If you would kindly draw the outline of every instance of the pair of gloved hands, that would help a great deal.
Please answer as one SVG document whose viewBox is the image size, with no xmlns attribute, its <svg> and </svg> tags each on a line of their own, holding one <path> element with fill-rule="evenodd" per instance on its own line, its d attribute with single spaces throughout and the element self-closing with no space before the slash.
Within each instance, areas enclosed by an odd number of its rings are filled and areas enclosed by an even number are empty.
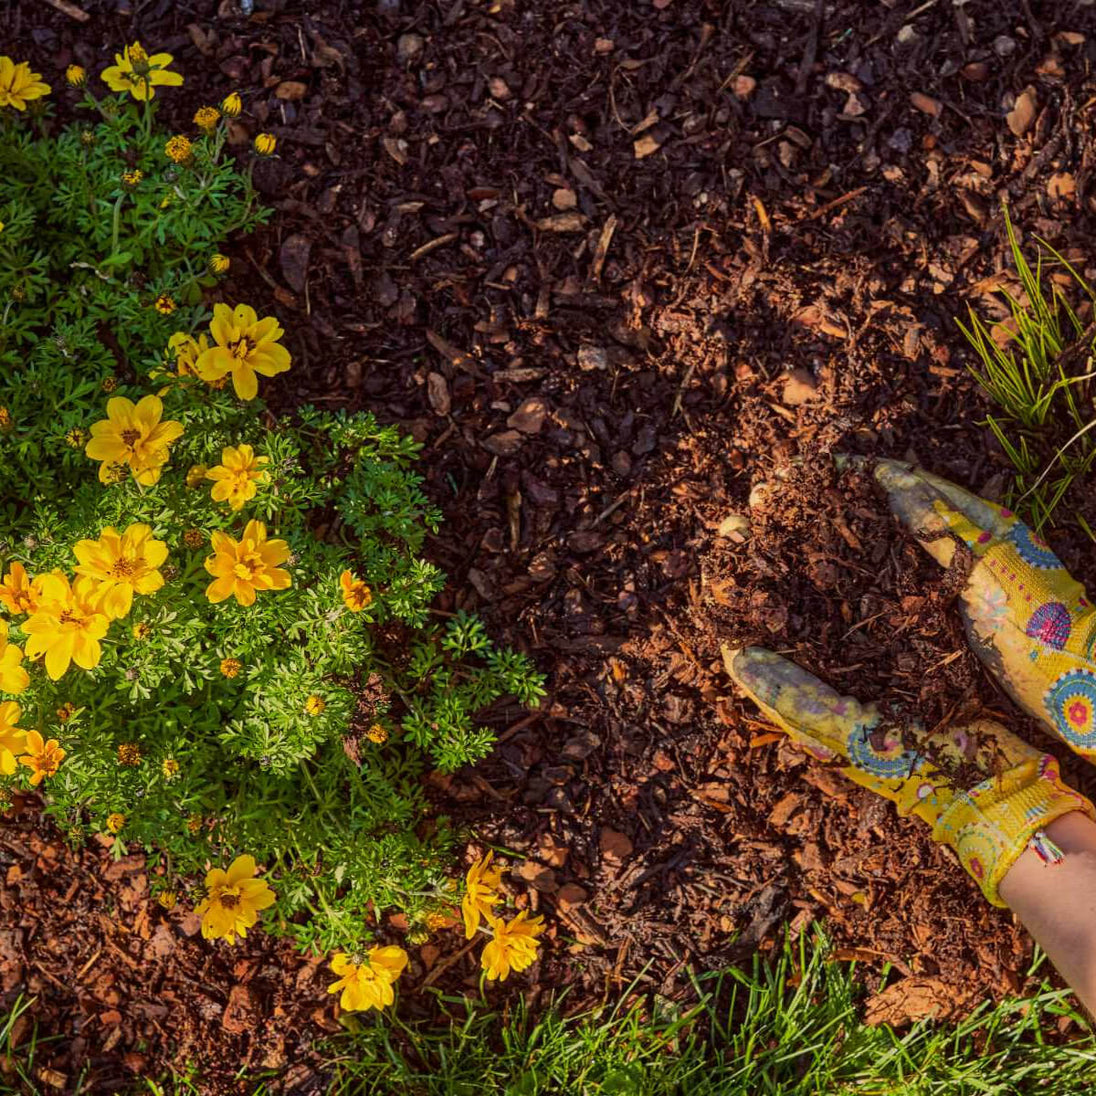
<svg viewBox="0 0 1096 1096">
<path fill-rule="evenodd" d="M 764 648 L 723 648 L 729 676 L 792 741 L 820 759 L 844 761 L 843 774 L 895 802 L 901 814 L 914 814 L 933 827 L 933 840 L 951 846 L 990 902 L 1003 907 L 997 885 L 1028 846 L 1050 864 L 1062 857 L 1043 829 L 1058 817 L 1078 809 L 1096 820 L 1092 802 L 1062 783 L 1055 757 L 1035 749 L 998 723 L 984 720 L 928 736 L 917 727 L 888 726 L 875 706 L 844 697 L 795 664 Z M 938 562 L 949 567 L 959 540 L 969 548 L 974 560 L 959 601 L 971 647 L 1018 704 L 1078 754 L 1096 763 L 1096 610 L 1047 545 L 1007 509 L 974 496 L 960 487 L 898 461 L 877 461 L 873 473 L 886 492 L 892 510 Z M 972 786 L 960 786 L 955 773 L 974 766 L 984 776 Z"/>
</svg>

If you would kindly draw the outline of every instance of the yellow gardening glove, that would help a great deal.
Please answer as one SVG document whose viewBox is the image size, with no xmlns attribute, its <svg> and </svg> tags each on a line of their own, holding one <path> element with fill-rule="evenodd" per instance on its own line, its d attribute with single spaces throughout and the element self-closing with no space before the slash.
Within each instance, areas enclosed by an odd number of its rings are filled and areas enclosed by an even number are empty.
<svg viewBox="0 0 1096 1096">
<path fill-rule="evenodd" d="M 895 802 L 901 815 L 913 814 L 933 827 L 933 840 L 951 846 L 990 902 L 1003 907 L 997 892 L 999 882 L 1029 844 L 1046 862 L 1058 862 L 1062 855 L 1042 831 L 1054 818 L 1081 809 L 1096 821 L 1096 811 L 1088 800 L 1062 783 L 1055 758 L 1032 748 L 999 724 L 984 720 L 926 738 L 918 725 L 901 728 L 885 725 L 876 706 L 842 696 L 795 664 L 764 648 L 723 648 L 723 656 L 729 676 L 792 741 L 821 759 L 843 761 L 842 772 L 855 782 Z M 967 790 L 957 787 L 940 766 L 952 770 L 958 765 L 975 766 L 985 777 Z"/>
<path fill-rule="evenodd" d="M 1082 586 L 1074 580 L 1042 539 L 1004 507 L 986 501 L 949 482 L 897 461 L 877 461 L 873 475 L 886 491 L 891 508 L 940 564 L 950 566 L 958 537 L 969 547 L 975 561 L 961 596 L 961 610 L 972 648 L 1017 703 L 1081 756 L 1096 762 L 1096 614 Z"/>
</svg>

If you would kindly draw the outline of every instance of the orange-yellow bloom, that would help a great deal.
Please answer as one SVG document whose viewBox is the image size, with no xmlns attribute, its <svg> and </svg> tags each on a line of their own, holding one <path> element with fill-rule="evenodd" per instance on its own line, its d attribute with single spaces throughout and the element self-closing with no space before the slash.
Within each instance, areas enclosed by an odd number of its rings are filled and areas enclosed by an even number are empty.
<svg viewBox="0 0 1096 1096">
<path fill-rule="evenodd" d="M 267 456 L 256 456 L 252 447 L 246 444 L 242 444 L 238 447 L 227 446 L 222 449 L 222 463 L 209 469 L 205 477 L 215 482 L 210 495 L 215 502 L 227 501 L 233 511 L 239 510 L 257 493 L 257 485 L 268 480 L 268 475 L 261 467 L 270 462 Z"/>
<path fill-rule="evenodd" d="M 8 56 L 0 56 L 0 108 L 10 106 L 19 111 L 25 111 L 27 102 L 46 95 L 51 91 L 50 86 L 44 83 L 38 73 L 32 72 L 28 62 L 14 63 Z"/>
<path fill-rule="evenodd" d="M 0 604 L 10 613 L 15 615 L 32 613 L 36 610 L 41 593 L 41 578 L 31 579 L 21 562 L 13 562 L 8 573 L 0 582 Z"/>
<path fill-rule="evenodd" d="M 465 893 L 461 905 L 465 928 L 466 939 L 471 939 L 480 923 L 481 917 L 491 919 L 493 907 L 503 899 L 499 891 L 502 872 L 502 867 L 492 867 L 493 852 L 489 851 L 485 857 L 471 866 L 467 873 Z"/>
<path fill-rule="evenodd" d="M 214 304 L 214 315 L 210 325 L 210 333 L 215 344 L 198 356 L 194 367 L 200 377 L 210 383 L 231 374 L 236 395 L 243 400 L 251 400 L 258 394 L 257 374 L 270 377 L 290 369 L 291 354 L 278 342 L 285 333 L 275 317 L 258 318 L 254 308 L 241 304 L 232 309 L 222 303 Z"/>
<path fill-rule="evenodd" d="M 107 419 L 91 425 L 92 437 L 84 450 L 89 458 L 100 461 L 99 480 L 108 484 L 112 479 L 111 466 L 128 466 L 139 483 L 146 486 L 157 483 L 169 456 L 169 446 L 183 434 L 183 424 L 172 420 L 162 421 L 163 405 L 158 396 L 147 395 L 135 405 L 126 397 L 114 397 L 107 402 Z"/>
<path fill-rule="evenodd" d="M 163 587 L 164 579 L 158 568 L 165 562 L 168 552 L 164 542 L 153 539 L 151 528 L 144 523 L 131 524 L 121 535 L 111 526 L 104 528 L 98 541 L 81 540 L 72 549 L 78 561 L 75 574 L 94 580 L 99 586 L 102 610 L 111 619 L 123 619 L 131 610 L 133 593 L 151 594 Z"/>
<path fill-rule="evenodd" d="M 54 739 L 44 741 L 42 736 L 36 729 L 26 733 L 25 748 L 28 752 L 18 758 L 19 763 L 33 770 L 29 779 L 32 786 L 37 787 L 43 779 L 56 775 L 62 761 L 66 755 L 66 751 L 60 747 L 58 740 Z"/>
<path fill-rule="evenodd" d="M 186 332 L 177 331 L 169 338 L 168 347 L 175 355 L 177 372 L 179 376 L 198 376 L 194 366 L 199 355 L 208 348 L 208 338 L 202 334 L 197 341 Z"/>
<path fill-rule="evenodd" d="M 339 952 L 333 956 L 330 966 L 339 979 L 328 986 L 328 994 L 340 993 L 340 1007 L 345 1011 L 363 1011 L 375 1008 L 379 1010 L 393 1003 L 394 997 L 392 986 L 407 965 L 408 957 L 405 951 L 398 946 L 372 947 L 363 959 L 357 962 L 345 953 Z"/>
<path fill-rule="evenodd" d="M 224 938 L 229 944 L 234 944 L 236 936 L 246 937 L 247 930 L 257 924 L 259 912 L 276 902 L 276 896 L 265 880 L 255 878 L 257 869 L 255 859 L 249 855 L 238 856 L 226 871 L 219 868 L 212 869 L 206 876 L 207 897 L 194 909 L 202 918 L 201 929 L 204 939 Z"/>
<path fill-rule="evenodd" d="M 72 661 L 86 670 L 97 666 L 101 657 L 100 641 L 109 628 L 109 619 L 101 607 L 97 583 L 92 578 L 80 577 L 71 583 L 66 575 L 56 572 L 42 577 L 42 598 L 38 609 L 22 626 L 29 637 L 25 649 L 27 657 L 32 659 L 44 654 L 47 673 L 52 680 L 58 680 L 67 670 Z"/>
<path fill-rule="evenodd" d="M 183 84 L 183 75 L 168 70 L 167 66 L 173 63 L 173 56 L 167 53 L 157 53 L 149 56 L 139 42 L 135 42 L 130 46 L 125 47 L 122 54 L 115 54 L 115 65 L 104 69 L 100 76 L 114 92 L 129 92 L 138 102 L 154 98 L 156 86 L 179 86 Z"/>
<path fill-rule="evenodd" d="M 19 705 L 12 701 L 0 702 L 0 773 L 11 776 L 17 769 L 16 756 L 26 747 L 26 732 L 17 726 L 21 713 Z"/>
<path fill-rule="evenodd" d="M 0 621 L 0 691 L 15 694 L 21 693 L 29 686 L 30 680 L 27 670 L 22 666 L 23 650 L 8 641 L 9 626 L 6 621 Z"/>
<path fill-rule="evenodd" d="M 123 813 L 117 812 L 111 812 L 106 819 L 106 826 L 110 833 L 114 834 L 118 834 L 125 825 L 127 819 Z"/>
<path fill-rule="evenodd" d="M 206 595 L 211 602 L 218 603 L 233 595 L 241 606 L 248 606 L 254 603 L 257 590 L 286 590 L 291 584 L 291 576 L 277 565 L 289 560 L 290 552 L 285 540 L 267 540 L 265 523 L 253 520 L 248 522 L 243 535 L 239 541 L 220 531 L 212 533 L 213 554 L 205 560 L 205 568 L 215 579 L 207 586 Z"/>
<path fill-rule="evenodd" d="M 340 584 L 344 603 L 351 612 L 361 612 L 372 603 L 373 597 L 371 589 L 363 580 L 359 579 L 348 570 L 344 570 L 340 577 Z"/>
<path fill-rule="evenodd" d="M 489 916 L 488 921 L 494 936 L 485 946 L 480 960 L 488 980 L 505 980 L 511 971 L 519 972 L 527 968 L 536 960 L 539 943 L 535 938 L 544 932 L 543 916 L 528 918 L 528 911 L 523 910 L 508 923 Z"/>
</svg>

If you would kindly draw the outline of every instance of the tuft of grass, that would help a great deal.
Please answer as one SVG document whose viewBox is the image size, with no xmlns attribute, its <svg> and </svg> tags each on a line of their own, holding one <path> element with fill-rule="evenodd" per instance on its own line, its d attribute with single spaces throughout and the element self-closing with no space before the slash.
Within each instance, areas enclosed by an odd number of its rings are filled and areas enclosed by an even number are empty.
<svg viewBox="0 0 1096 1096">
<path fill-rule="evenodd" d="M 1091 416 L 1093 388 L 1092 354 L 1096 339 L 1096 325 L 1085 325 L 1059 285 L 1049 283 L 1044 268 L 1048 260 L 1066 272 L 1089 303 L 1096 306 L 1096 293 L 1070 263 L 1044 240 L 1036 238 L 1035 266 L 1028 261 L 1005 206 L 1004 215 L 1012 259 L 1023 292 L 1019 297 L 1001 293 L 1010 313 L 1011 330 L 1000 324 L 988 325 L 969 307 L 969 325 L 956 321 L 980 359 L 972 373 L 999 410 L 985 420 L 1015 468 L 1016 508 L 1026 503 L 1026 516 L 1037 530 L 1043 529 L 1074 482 L 1096 462 L 1096 441 L 1088 432 L 1096 422 Z M 1008 333 L 999 343 L 993 336 Z"/>
</svg>

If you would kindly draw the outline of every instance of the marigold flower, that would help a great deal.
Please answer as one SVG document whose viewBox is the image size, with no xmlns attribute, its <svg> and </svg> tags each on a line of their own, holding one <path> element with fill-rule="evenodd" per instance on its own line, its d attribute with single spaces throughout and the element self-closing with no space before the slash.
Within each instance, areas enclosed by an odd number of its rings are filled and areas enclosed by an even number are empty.
<svg viewBox="0 0 1096 1096">
<path fill-rule="evenodd" d="M 127 820 L 125 815 L 120 812 L 111 812 L 106 819 L 106 826 L 109 832 L 116 835 L 122 830 Z"/>
<path fill-rule="evenodd" d="M 132 626 L 131 633 L 134 639 L 138 641 L 143 641 L 151 635 L 152 631 L 151 625 L 146 622 L 138 622 Z"/>
<path fill-rule="evenodd" d="M 155 310 L 163 315 L 169 315 L 175 312 L 178 306 L 174 298 L 168 294 L 163 293 L 158 295 L 154 303 Z"/>
<path fill-rule="evenodd" d="M 71 720 L 76 711 L 76 706 L 70 702 L 66 702 L 55 711 L 59 722 L 66 723 Z"/>
<path fill-rule="evenodd" d="M 22 713 L 19 705 L 12 701 L 0 702 L 0 774 L 11 775 L 17 770 L 16 756 L 26 747 L 27 733 L 17 725 Z"/>
<path fill-rule="evenodd" d="M 472 865 L 466 875 L 466 886 L 461 905 L 465 928 L 465 939 L 471 939 L 479 926 L 481 918 L 491 918 L 493 907 L 503 900 L 499 890 L 502 872 L 502 867 L 492 867 L 493 852 L 489 850 L 486 856 Z"/>
<path fill-rule="evenodd" d="M 86 71 L 82 66 L 75 64 L 70 64 L 65 71 L 65 78 L 70 87 L 77 88 L 81 88 L 86 85 L 87 77 Z"/>
<path fill-rule="evenodd" d="M 84 450 L 89 458 L 103 462 L 99 471 L 100 482 L 109 483 L 107 469 L 110 464 L 127 465 L 139 483 L 146 486 L 154 484 L 160 479 L 163 467 L 169 457 L 169 446 L 183 434 L 183 424 L 173 420 L 162 421 L 163 405 L 158 396 L 147 395 L 135 405 L 126 397 L 114 397 L 108 401 L 106 411 L 108 418 L 91 426 L 92 437 Z"/>
<path fill-rule="evenodd" d="M 178 899 L 177 891 L 169 890 L 165 890 L 160 892 L 157 898 L 158 904 L 166 911 L 170 912 L 176 907 Z"/>
<path fill-rule="evenodd" d="M 112 525 L 103 529 L 98 540 L 81 540 L 72 548 L 78 562 L 75 573 L 98 582 L 102 609 L 110 619 L 122 619 L 131 611 L 133 594 L 153 594 L 163 586 L 164 578 L 159 569 L 167 558 L 168 551 L 165 542 L 153 539 L 151 526 L 141 523 L 131 524 L 121 535 Z"/>
<path fill-rule="evenodd" d="M 205 533 L 201 529 L 194 527 L 186 530 L 183 535 L 184 544 L 188 547 L 196 550 L 204 545 L 206 537 Z"/>
<path fill-rule="evenodd" d="M 221 276 L 229 271 L 231 264 L 231 260 L 226 256 L 220 253 L 214 253 L 208 261 L 207 266 L 209 273 L 215 276 Z"/>
<path fill-rule="evenodd" d="M 198 376 L 195 366 L 195 362 L 202 352 L 208 349 L 208 336 L 202 335 L 196 340 L 187 333 L 179 331 L 175 333 L 170 337 L 167 348 L 175 354 L 176 362 L 176 369 L 179 376 Z"/>
<path fill-rule="evenodd" d="M 226 117 L 235 118 L 242 112 L 242 101 L 238 92 L 233 91 L 220 103 L 220 108 Z"/>
<path fill-rule="evenodd" d="M 0 582 L 0 603 L 11 615 L 29 614 L 36 610 L 41 594 L 41 578 L 32 579 L 27 573 L 23 564 L 19 562 L 13 562 L 8 573 Z"/>
<path fill-rule="evenodd" d="M 236 678 L 242 670 L 242 662 L 238 659 L 229 657 L 221 660 L 219 668 L 223 676 L 230 679 Z"/>
<path fill-rule="evenodd" d="M 232 309 L 222 303 L 214 304 L 214 315 L 210 325 L 210 333 L 215 344 L 199 355 L 194 367 L 203 380 L 213 382 L 231 374 L 236 395 L 243 400 L 254 399 L 258 391 L 257 373 L 271 377 L 290 369 L 291 355 L 278 341 L 285 334 L 275 317 L 258 318 L 254 308 L 241 304 Z"/>
<path fill-rule="evenodd" d="M 341 993 L 339 1004 L 344 1011 L 363 1011 L 382 1008 L 393 1003 L 394 997 L 392 986 L 407 965 L 408 957 L 405 951 L 398 946 L 372 947 L 363 958 L 351 957 L 342 952 L 334 954 L 330 965 L 332 972 L 339 976 L 338 980 L 328 986 L 328 994 Z"/>
<path fill-rule="evenodd" d="M 194 114 L 193 121 L 196 126 L 208 134 L 213 131 L 220 119 L 221 115 L 220 111 L 216 107 L 210 106 L 203 106 Z"/>
<path fill-rule="evenodd" d="M 7 622 L 0 620 L 0 692 L 19 694 L 29 686 L 30 680 L 27 670 L 22 666 L 23 650 L 8 641 L 9 626 Z"/>
<path fill-rule="evenodd" d="M 373 597 L 371 589 L 364 581 L 357 578 L 348 570 L 344 570 L 340 577 L 340 584 L 345 605 L 352 612 L 361 612 L 372 603 Z"/>
<path fill-rule="evenodd" d="M 311 716 L 316 717 L 322 714 L 326 707 L 326 702 L 321 696 L 315 695 L 310 695 L 306 700 L 304 708 L 305 712 Z"/>
<path fill-rule="evenodd" d="M 389 739 L 388 731 L 379 723 L 375 723 L 369 727 L 366 733 L 366 737 L 375 744 L 382 745 Z"/>
<path fill-rule="evenodd" d="M 22 626 L 29 637 L 25 647 L 26 656 L 32 659 L 44 654 L 47 674 L 55 682 L 65 673 L 73 661 L 82 668 L 90 669 L 98 665 L 101 657 L 100 640 L 109 629 L 109 620 L 100 603 L 98 584 L 92 578 L 80 577 L 70 584 L 68 576 L 55 572 L 42 577 L 41 600 L 37 609 Z"/>
<path fill-rule="evenodd" d="M 104 69 L 100 76 L 114 92 L 129 92 L 138 102 L 154 98 L 156 86 L 180 86 L 184 83 L 182 75 L 168 70 L 174 59 L 169 53 L 159 53 L 149 56 L 138 41 L 125 48 L 122 54 L 115 54 L 115 65 Z"/>
<path fill-rule="evenodd" d="M 205 939 L 223 938 L 230 944 L 234 944 L 236 936 L 246 937 L 247 930 L 256 924 L 259 912 L 275 903 L 276 896 L 265 880 L 254 878 L 257 870 L 255 859 L 249 855 L 241 855 L 236 858 L 226 871 L 215 867 L 206 876 L 207 897 L 194 909 L 202 918 L 201 931 Z"/>
<path fill-rule="evenodd" d="M 129 191 L 135 190 L 145 176 L 140 169 L 133 169 L 123 172 L 120 178 L 123 188 Z"/>
<path fill-rule="evenodd" d="M 257 485 L 268 481 L 268 474 L 260 467 L 270 462 L 267 456 L 256 456 L 252 447 L 246 444 L 242 444 L 238 447 L 227 446 L 222 449 L 222 463 L 209 469 L 206 478 L 215 482 L 210 495 L 215 502 L 227 501 L 232 511 L 240 510 L 257 492 Z"/>
<path fill-rule="evenodd" d="M 163 778 L 166 782 L 172 782 L 179 776 L 181 769 L 180 763 L 174 758 L 170 757 L 164 759 L 161 765 L 161 770 Z"/>
<path fill-rule="evenodd" d="M 202 464 L 194 464 L 187 472 L 185 482 L 187 487 L 193 489 L 199 487 L 205 479 L 208 470 L 206 465 Z"/>
<path fill-rule="evenodd" d="M 287 589 L 291 584 L 291 576 L 277 565 L 289 560 L 290 552 L 285 540 L 267 540 L 265 524 L 252 519 L 247 525 L 239 542 L 223 532 L 214 532 L 211 539 L 214 553 L 205 560 L 205 568 L 215 579 L 207 586 L 206 595 L 211 602 L 218 603 L 232 595 L 242 607 L 254 604 L 257 591 Z"/>
<path fill-rule="evenodd" d="M 25 748 L 28 752 L 18 758 L 20 764 L 32 770 L 29 780 L 32 786 L 37 787 L 43 779 L 53 777 L 58 771 L 66 752 L 56 739 L 43 740 L 42 736 L 36 729 L 26 732 Z M 4 706 L 0 705 L 0 724 L 3 719 L 2 710 Z"/>
<path fill-rule="evenodd" d="M 488 915 L 487 919 L 494 937 L 485 946 L 480 960 L 488 980 L 505 980 L 511 971 L 519 972 L 527 968 L 536 960 L 539 943 L 535 938 L 545 931 L 542 916 L 528 918 L 528 911 L 523 910 L 508 923 Z"/>
<path fill-rule="evenodd" d="M 0 406 L 0 434 L 6 434 L 11 432 L 14 426 L 14 422 L 13 417 L 10 411 L 7 407 Z"/>
<path fill-rule="evenodd" d="M 87 442 L 89 436 L 87 431 L 81 427 L 74 427 L 66 432 L 65 437 L 66 444 L 73 449 L 83 449 Z"/>
<path fill-rule="evenodd" d="M 9 106 L 19 111 L 25 111 L 27 103 L 50 93 L 50 86 L 41 81 L 40 74 L 32 72 L 28 62 L 14 63 L 8 56 L 0 56 L 0 108 Z"/>
<path fill-rule="evenodd" d="M 192 158 L 193 152 L 192 145 L 189 139 L 183 135 L 174 135 L 165 144 L 164 151 L 168 158 L 177 164 L 185 164 Z"/>
<path fill-rule="evenodd" d="M 116 390 L 118 386 L 118 379 L 111 374 L 103 379 L 100 386 L 102 390 L 107 393 L 110 393 Z"/>
<path fill-rule="evenodd" d="M 120 767 L 136 767 L 141 763 L 142 757 L 142 753 L 139 744 L 130 742 L 125 743 L 120 743 L 117 748 L 117 762 Z"/>
<path fill-rule="evenodd" d="M 253 146 L 256 152 L 261 156 L 269 156 L 273 154 L 277 145 L 277 140 L 275 136 L 269 133 L 260 133 L 254 139 Z"/>
</svg>

